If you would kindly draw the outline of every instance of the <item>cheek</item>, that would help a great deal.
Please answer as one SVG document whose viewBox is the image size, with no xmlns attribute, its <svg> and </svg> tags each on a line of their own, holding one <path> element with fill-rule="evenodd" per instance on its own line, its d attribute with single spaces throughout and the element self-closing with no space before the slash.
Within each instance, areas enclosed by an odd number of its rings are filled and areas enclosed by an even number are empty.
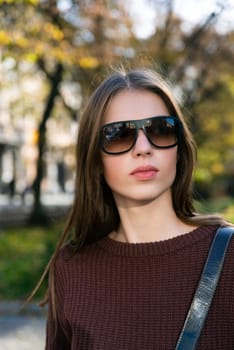
<svg viewBox="0 0 234 350">
<path fill-rule="evenodd" d="M 169 163 L 172 168 L 174 168 L 175 172 L 176 170 L 176 169 L 178 158 L 178 154 L 177 149 L 173 149 L 172 147 L 171 151 L 171 154 L 169 158 L 170 159 Z"/>
<path fill-rule="evenodd" d="M 103 159 L 103 174 L 106 182 L 109 187 L 112 191 L 113 192 L 118 192 L 123 188 L 124 188 L 129 185 L 129 180 L 128 176 L 129 170 L 129 158 L 127 153 L 126 155 L 114 156 L 104 156 Z"/>
<path fill-rule="evenodd" d="M 176 149 L 168 149 L 161 153 L 160 160 L 160 169 L 164 176 L 174 179 L 176 175 L 177 163 L 178 160 L 177 151 Z"/>
</svg>

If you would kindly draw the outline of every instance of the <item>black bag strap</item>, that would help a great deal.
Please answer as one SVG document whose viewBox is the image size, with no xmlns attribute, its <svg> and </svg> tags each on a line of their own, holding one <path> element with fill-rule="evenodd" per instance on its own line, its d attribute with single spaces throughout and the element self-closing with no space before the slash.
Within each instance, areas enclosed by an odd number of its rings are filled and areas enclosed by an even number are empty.
<svg viewBox="0 0 234 350">
<path fill-rule="evenodd" d="M 217 231 L 212 243 L 198 286 L 181 332 L 175 350 L 191 350 L 195 349 L 198 340 L 214 295 L 222 269 L 227 249 L 231 238 L 234 233 L 234 227 L 220 227 Z"/>
</svg>

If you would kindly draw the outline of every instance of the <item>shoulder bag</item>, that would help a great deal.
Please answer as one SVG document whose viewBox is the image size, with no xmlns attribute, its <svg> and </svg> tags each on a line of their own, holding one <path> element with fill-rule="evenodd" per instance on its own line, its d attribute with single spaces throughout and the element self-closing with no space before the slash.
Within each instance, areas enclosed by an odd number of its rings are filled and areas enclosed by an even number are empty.
<svg viewBox="0 0 234 350">
<path fill-rule="evenodd" d="M 217 231 L 212 243 L 199 283 L 194 296 L 184 324 L 177 343 L 175 350 L 191 350 L 195 349 L 198 340 L 212 301 L 218 282 L 222 269 L 227 249 L 231 238 L 234 233 L 234 228 L 230 226 L 231 227 L 220 227 Z"/>
</svg>

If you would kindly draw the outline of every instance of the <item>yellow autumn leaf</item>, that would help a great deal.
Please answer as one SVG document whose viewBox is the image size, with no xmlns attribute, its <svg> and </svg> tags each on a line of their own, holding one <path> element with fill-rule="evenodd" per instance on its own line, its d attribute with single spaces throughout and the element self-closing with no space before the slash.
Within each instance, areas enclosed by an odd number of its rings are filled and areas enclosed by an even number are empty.
<svg viewBox="0 0 234 350">
<path fill-rule="evenodd" d="M 224 168 L 223 164 L 216 162 L 217 163 L 213 164 L 211 168 L 212 168 L 212 172 L 217 175 L 222 174 L 224 170 Z"/>
<path fill-rule="evenodd" d="M 33 5 L 37 5 L 39 2 L 39 0 L 28 0 L 29 3 Z"/>
<path fill-rule="evenodd" d="M 4 2 L 10 4 L 14 2 L 14 0 L 4 0 Z M 3 2 L 2 0 L 1 2 Z"/>
<path fill-rule="evenodd" d="M 37 42 L 34 48 L 35 52 L 36 55 L 41 56 L 46 52 L 45 46 L 44 42 L 39 42 L 41 41 Z"/>
<path fill-rule="evenodd" d="M 25 37 L 21 36 L 16 36 L 14 39 L 15 44 L 20 47 L 22 48 L 26 48 L 28 45 L 28 41 Z"/>
<path fill-rule="evenodd" d="M 5 45 L 7 45 L 11 43 L 11 39 L 9 35 L 5 31 L 1 31 L 0 29 L 0 44 Z"/>
<path fill-rule="evenodd" d="M 62 31 L 57 27 L 50 23 L 46 23 L 44 27 L 45 32 L 50 35 L 49 36 L 49 37 L 55 40 L 62 40 L 64 37 L 64 35 Z"/>
<path fill-rule="evenodd" d="M 86 56 L 88 57 L 82 57 L 79 61 L 80 66 L 85 69 L 93 69 L 98 67 L 99 66 L 99 62 L 97 58 L 90 56 Z"/>
<path fill-rule="evenodd" d="M 30 53 L 28 53 L 23 56 L 23 58 L 27 61 L 29 61 L 33 63 L 37 61 L 38 57 L 38 55 L 32 52 Z"/>
<path fill-rule="evenodd" d="M 38 130 L 34 130 L 32 135 L 31 142 L 33 145 L 39 144 L 38 143 L 39 139 L 39 135 Z"/>
</svg>

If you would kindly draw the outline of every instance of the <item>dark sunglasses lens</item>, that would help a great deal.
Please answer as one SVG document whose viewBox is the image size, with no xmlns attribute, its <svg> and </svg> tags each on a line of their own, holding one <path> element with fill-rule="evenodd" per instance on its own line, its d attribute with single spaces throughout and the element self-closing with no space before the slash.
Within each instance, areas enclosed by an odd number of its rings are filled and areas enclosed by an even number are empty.
<svg viewBox="0 0 234 350">
<path fill-rule="evenodd" d="M 130 121 L 113 123 L 105 125 L 102 129 L 101 141 L 103 150 L 107 153 L 112 154 L 119 154 L 127 152 L 131 149 L 135 142 L 137 137 L 137 130 L 143 128 L 149 141 L 156 147 L 161 148 L 169 148 L 175 146 L 178 142 L 180 134 L 180 122 L 174 117 L 168 117 L 155 117 L 140 121 Z"/>
<path fill-rule="evenodd" d="M 145 128 L 148 137 L 153 144 L 158 147 L 164 148 L 168 148 L 173 146 L 177 144 L 178 140 L 179 132 L 179 122 L 174 118 L 167 117 L 161 118 L 162 117 L 157 117 L 149 120 L 149 125 L 146 125 Z"/>
<path fill-rule="evenodd" d="M 128 123 L 122 122 L 120 123 L 115 123 L 108 125 L 104 126 L 102 130 L 102 146 L 104 151 L 108 153 L 115 154 L 116 154 L 128 151 L 132 146 L 134 142 L 136 134 L 136 125 L 131 123 L 131 125 Z"/>
</svg>

